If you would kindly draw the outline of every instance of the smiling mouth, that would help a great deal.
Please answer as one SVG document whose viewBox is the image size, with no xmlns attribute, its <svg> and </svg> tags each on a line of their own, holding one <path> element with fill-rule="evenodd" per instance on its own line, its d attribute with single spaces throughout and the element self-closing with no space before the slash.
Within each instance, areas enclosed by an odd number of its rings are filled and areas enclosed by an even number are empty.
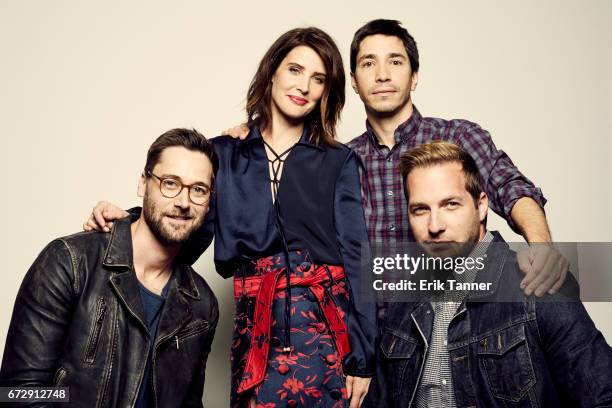
<svg viewBox="0 0 612 408">
<path fill-rule="evenodd" d="M 288 95 L 289 99 L 294 103 L 300 106 L 306 105 L 305 104 L 309 101 L 303 98 L 290 95 Z"/>
<path fill-rule="evenodd" d="M 173 215 L 166 215 L 166 217 L 176 221 L 183 222 L 191 220 L 194 217 L 189 216 Z"/>
</svg>

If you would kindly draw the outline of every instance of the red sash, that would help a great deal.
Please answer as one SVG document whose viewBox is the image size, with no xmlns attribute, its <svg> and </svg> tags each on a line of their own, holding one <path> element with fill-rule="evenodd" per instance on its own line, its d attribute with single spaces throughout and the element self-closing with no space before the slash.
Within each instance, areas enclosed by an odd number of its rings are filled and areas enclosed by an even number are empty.
<svg viewBox="0 0 612 408">
<path fill-rule="evenodd" d="M 279 279 L 285 269 L 260 276 L 254 276 L 243 279 L 236 277 L 234 281 L 234 295 L 237 300 L 241 296 L 256 297 L 256 304 L 254 314 L 251 341 L 244 373 L 237 392 L 242 393 L 260 384 L 265 376 L 269 348 L 272 305 L 275 291 L 280 291 L 286 289 L 286 279 Z M 325 268 L 327 267 L 334 281 L 345 279 L 343 266 L 317 266 L 313 273 L 305 277 L 297 276 L 290 276 L 290 287 L 302 286 L 307 287 L 315 296 L 334 339 L 340 358 L 346 356 L 350 350 L 347 327 L 332 297 L 322 284 L 329 281 L 329 276 Z"/>
</svg>

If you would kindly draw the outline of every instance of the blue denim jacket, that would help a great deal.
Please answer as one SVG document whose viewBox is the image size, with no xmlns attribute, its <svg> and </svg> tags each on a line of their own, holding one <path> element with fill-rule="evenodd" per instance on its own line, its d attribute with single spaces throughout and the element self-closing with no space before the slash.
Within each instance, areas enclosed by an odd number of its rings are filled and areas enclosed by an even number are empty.
<svg viewBox="0 0 612 408">
<path fill-rule="evenodd" d="M 519 285 L 523 275 L 518 266 L 515 255 L 497 232 L 495 238 L 487 254 L 487 267 L 478 274 L 477 281 L 493 283 L 489 292 L 479 295 L 480 300 L 471 295 L 461 305 L 448 328 L 448 345 L 457 407 L 612 407 L 612 350 L 595 326 L 580 301 L 542 301 L 522 295 Z M 417 303 L 394 303 L 388 307 L 379 349 L 377 373 L 365 402 L 364 407 L 409 407 L 415 405 L 415 397 L 432 333 L 434 313 L 430 302 Z M 504 299 L 514 290 L 518 302 L 497 302 L 500 287 L 504 289 Z"/>
</svg>

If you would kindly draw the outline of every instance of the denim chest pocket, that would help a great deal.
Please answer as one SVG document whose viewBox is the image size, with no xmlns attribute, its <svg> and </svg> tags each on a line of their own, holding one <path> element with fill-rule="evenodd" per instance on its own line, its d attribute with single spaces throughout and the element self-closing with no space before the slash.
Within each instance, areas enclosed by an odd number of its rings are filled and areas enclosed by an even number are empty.
<svg viewBox="0 0 612 408">
<path fill-rule="evenodd" d="M 415 340 L 399 336 L 387 330 L 382 336 L 380 346 L 382 352 L 387 359 L 406 359 L 411 357 L 417 345 Z"/>
<path fill-rule="evenodd" d="M 478 356 L 492 394 L 496 398 L 513 402 L 519 402 L 526 394 L 536 381 L 526 336 L 524 324 L 520 324 L 502 330 L 482 339 L 476 344 Z"/>
<path fill-rule="evenodd" d="M 382 360 L 381 365 L 386 384 L 387 390 L 392 400 L 398 401 L 408 398 L 415 385 L 416 375 L 411 375 L 417 372 L 417 367 L 419 363 L 415 358 L 420 355 L 416 351 L 418 346 L 416 340 L 386 330 L 381 337 L 380 348 Z"/>
</svg>

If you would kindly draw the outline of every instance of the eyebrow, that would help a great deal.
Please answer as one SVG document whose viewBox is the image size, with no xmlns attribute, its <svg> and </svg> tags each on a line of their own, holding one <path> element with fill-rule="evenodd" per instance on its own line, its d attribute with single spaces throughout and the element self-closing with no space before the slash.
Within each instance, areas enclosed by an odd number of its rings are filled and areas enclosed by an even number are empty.
<svg viewBox="0 0 612 408">
<path fill-rule="evenodd" d="M 439 201 L 438 204 L 445 204 L 449 202 L 450 201 L 456 201 L 463 202 L 463 199 L 459 196 L 452 195 L 447 197 L 446 197 Z M 414 202 L 409 204 L 409 208 L 417 207 L 422 206 L 429 207 L 429 204 L 422 202 Z"/>
<path fill-rule="evenodd" d="M 294 62 L 289 62 L 288 65 L 293 65 L 298 67 L 302 70 L 306 69 L 305 68 L 305 67 L 298 63 Z M 326 77 L 326 74 L 324 73 L 319 72 L 315 72 L 314 71 L 313 76 L 321 76 Z"/>
<path fill-rule="evenodd" d="M 366 54 L 360 57 L 359 58 L 358 60 L 360 61 L 364 59 L 376 59 L 378 55 L 371 53 L 370 54 Z M 406 59 L 406 58 L 403 54 L 399 53 L 391 53 L 387 55 L 387 58 L 399 58 Z"/>
<path fill-rule="evenodd" d="M 423 206 L 429 207 L 426 203 L 420 202 L 409 203 L 409 209 L 411 208 Z"/>
</svg>

